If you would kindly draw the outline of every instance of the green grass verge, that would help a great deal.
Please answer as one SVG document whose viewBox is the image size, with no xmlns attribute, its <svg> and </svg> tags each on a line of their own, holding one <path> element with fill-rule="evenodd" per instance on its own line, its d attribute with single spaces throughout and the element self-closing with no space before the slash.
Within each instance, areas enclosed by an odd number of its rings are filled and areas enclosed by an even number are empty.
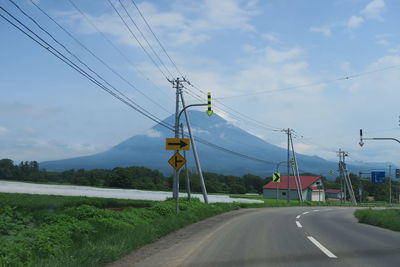
<svg viewBox="0 0 400 267">
<path fill-rule="evenodd" d="M 400 231 L 400 209 L 391 209 L 377 210 L 367 209 L 365 210 L 357 210 L 354 214 L 360 223 L 364 223 L 385 228 L 395 231 Z"/>
<path fill-rule="evenodd" d="M 170 200 L 161 202 L 75 197 L 15 194 L 0 194 L 0 266 L 99 266 L 117 259 L 134 249 L 154 241 L 167 234 L 187 225 L 214 215 L 239 208 L 239 204 L 214 204 L 206 205 L 197 200 L 189 202 L 185 199 L 181 199 L 181 212 L 179 216 L 175 215 L 174 202 Z"/>
</svg>

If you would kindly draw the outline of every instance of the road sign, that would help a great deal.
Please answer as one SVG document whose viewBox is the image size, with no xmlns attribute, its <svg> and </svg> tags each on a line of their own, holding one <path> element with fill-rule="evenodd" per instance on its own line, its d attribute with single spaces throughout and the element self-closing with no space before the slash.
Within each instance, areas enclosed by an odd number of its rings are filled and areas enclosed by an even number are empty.
<svg viewBox="0 0 400 267">
<path fill-rule="evenodd" d="M 177 171 L 186 163 L 186 159 L 177 152 L 176 152 L 168 161 L 171 166 Z"/>
<path fill-rule="evenodd" d="M 400 169 L 396 169 L 396 178 L 400 178 Z"/>
<path fill-rule="evenodd" d="M 281 180 L 281 174 L 278 172 L 274 172 L 273 175 L 273 179 L 272 177 L 273 182 L 279 183 Z"/>
<path fill-rule="evenodd" d="M 372 183 L 385 183 L 385 171 L 383 170 L 372 170 L 371 173 L 371 177 Z"/>
<path fill-rule="evenodd" d="M 188 151 L 190 148 L 190 143 L 189 139 L 185 138 L 166 138 L 166 149 L 169 150 L 184 150 Z"/>
</svg>

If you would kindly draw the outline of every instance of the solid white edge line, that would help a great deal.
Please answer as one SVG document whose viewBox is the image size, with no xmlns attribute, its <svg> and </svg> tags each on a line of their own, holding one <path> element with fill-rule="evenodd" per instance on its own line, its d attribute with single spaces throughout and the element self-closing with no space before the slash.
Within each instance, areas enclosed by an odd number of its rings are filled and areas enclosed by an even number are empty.
<svg viewBox="0 0 400 267">
<path fill-rule="evenodd" d="M 307 236 L 308 239 L 323 252 L 330 258 L 337 258 L 337 256 L 335 255 L 326 248 L 321 244 L 314 238 L 311 236 Z"/>
<path fill-rule="evenodd" d="M 297 227 L 302 228 L 302 226 L 299 221 L 296 221 L 296 223 Z"/>
<path fill-rule="evenodd" d="M 297 218 L 295 219 L 299 219 L 301 216 L 301 215 L 299 215 L 295 217 Z"/>
</svg>

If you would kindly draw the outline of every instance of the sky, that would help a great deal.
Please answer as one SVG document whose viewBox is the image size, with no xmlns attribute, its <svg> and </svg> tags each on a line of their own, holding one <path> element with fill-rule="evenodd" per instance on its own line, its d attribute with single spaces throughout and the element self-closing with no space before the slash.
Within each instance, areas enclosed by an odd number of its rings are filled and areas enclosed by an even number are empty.
<svg viewBox="0 0 400 267">
<path fill-rule="evenodd" d="M 400 138 L 400 112 L 398 106 L 400 95 L 400 16 L 400 0 L 251 0 L 247 1 L 233 0 L 166 0 L 152 1 L 134 0 L 137 6 L 179 70 L 197 88 L 187 85 L 189 93 L 185 95 L 187 104 L 200 102 L 192 94 L 207 97 L 195 88 L 212 92 L 216 113 L 235 125 L 271 143 L 282 147 L 286 147 L 286 135 L 279 130 L 290 128 L 295 130 L 295 148 L 297 152 L 336 161 L 338 148 L 349 152 L 349 161 L 390 162 L 400 165 L 400 144 L 392 141 L 366 141 L 362 148 L 358 145 L 360 128 L 364 129 L 364 137 L 387 137 Z M 105 150 L 136 134 L 155 134 L 148 130 L 154 122 L 115 99 L 55 57 L 0 17 L 0 94 L 0 158 L 10 158 L 17 162 L 24 160 L 52 160 L 94 154 Z M 171 74 L 165 74 L 170 78 L 180 75 L 150 32 L 131 0 L 71 0 L 33 0 L 37 5 L 108 66 L 101 63 L 47 17 L 29 0 L 13 1 L 73 54 L 109 83 L 160 119 L 164 119 L 173 113 L 175 108 L 174 91 L 162 71 L 166 73 L 151 50 L 152 47 Z M 0 6 L 52 44 L 51 38 L 42 31 L 9 0 L 0 0 Z M 122 22 L 109 1 L 114 5 L 124 18 L 139 41 L 156 63 L 152 61 Z M 142 37 L 123 10 L 122 3 L 146 38 Z M 60 45 L 54 44 L 63 53 L 68 54 Z M 250 121 L 249 117 L 264 125 Z M 238 115 L 232 109 L 246 116 Z M 72 4 L 82 11 L 82 15 Z M 7 16 L 1 9 L 0 14 Z"/>
</svg>

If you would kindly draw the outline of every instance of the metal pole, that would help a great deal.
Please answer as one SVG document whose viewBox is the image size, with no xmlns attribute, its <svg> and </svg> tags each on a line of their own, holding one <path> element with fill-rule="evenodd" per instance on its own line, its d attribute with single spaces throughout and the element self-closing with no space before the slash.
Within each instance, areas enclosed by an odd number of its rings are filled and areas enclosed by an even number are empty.
<svg viewBox="0 0 400 267">
<path fill-rule="evenodd" d="M 279 193 L 278 187 L 278 183 L 276 183 L 276 203 L 278 200 L 278 191 Z M 285 163 L 285 161 L 280 162 L 278 163 L 276 168 L 276 172 L 279 172 L 279 168 L 280 164 Z"/>
<path fill-rule="evenodd" d="M 289 138 L 290 132 L 290 128 L 288 128 L 287 131 L 288 140 L 287 151 L 287 175 L 288 179 L 287 184 L 288 185 L 287 192 L 287 202 L 290 202 L 290 136 Z"/>
<path fill-rule="evenodd" d="M 187 161 L 185 164 L 186 179 L 186 183 L 188 198 L 189 202 L 191 199 L 191 191 L 190 184 L 189 171 L 187 167 Z M 184 137 L 183 124 L 182 123 L 180 124 L 181 130 L 181 135 L 183 139 Z M 183 151 L 184 157 L 186 160 L 186 151 Z"/>
<path fill-rule="evenodd" d="M 290 135 L 290 139 L 292 151 L 292 155 L 294 160 L 295 168 L 296 169 L 292 171 L 295 173 L 295 179 L 297 179 L 298 191 L 300 192 L 299 195 L 299 199 L 302 203 L 303 202 L 302 187 L 300 178 L 299 173 L 297 161 L 296 155 L 294 149 L 293 140 L 291 134 Z"/>
<path fill-rule="evenodd" d="M 389 165 L 389 203 L 391 206 L 392 202 L 392 196 L 391 181 L 391 165 Z"/>
<path fill-rule="evenodd" d="M 208 199 L 207 192 L 203 176 L 199 159 L 196 146 L 195 141 L 192 134 L 190 122 L 186 109 L 185 109 L 184 113 L 185 115 L 186 123 L 188 130 L 189 136 L 190 138 L 193 151 L 195 162 L 197 169 L 199 175 L 201 188 L 205 204 L 206 203 L 208 203 Z M 183 108 L 185 108 L 185 104 L 183 94 L 181 91 L 180 94 Z"/>
</svg>

